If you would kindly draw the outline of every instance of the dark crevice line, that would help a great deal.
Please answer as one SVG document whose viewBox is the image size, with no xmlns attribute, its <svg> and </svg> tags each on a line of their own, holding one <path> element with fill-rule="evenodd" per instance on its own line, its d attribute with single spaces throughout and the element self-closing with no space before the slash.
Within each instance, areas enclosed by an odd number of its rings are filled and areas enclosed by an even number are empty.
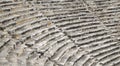
<svg viewBox="0 0 120 66">
<path fill-rule="evenodd" d="M 1 49 L 7 45 L 9 41 L 10 43 L 10 41 L 9 39 L 6 43 L 5 41 L 4 43 L 0 48 L 0 53 L 2 50 Z"/>
</svg>

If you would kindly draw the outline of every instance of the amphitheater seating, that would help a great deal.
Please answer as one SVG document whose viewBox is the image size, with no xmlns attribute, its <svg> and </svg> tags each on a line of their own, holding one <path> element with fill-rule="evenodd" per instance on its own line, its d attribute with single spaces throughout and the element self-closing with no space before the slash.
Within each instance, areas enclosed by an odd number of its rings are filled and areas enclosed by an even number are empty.
<svg viewBox="0 0 120 66">
<path fill-rule="evenodd" d="M 120 47 L 119 43 L 120 39 L 119 22 L 119 9 L 120 1 L 118 0 L 74 0 L 76 1 L 70 0 L 63 0 L 59 1 L 55 0 L 48 0 L 50 1 L 44 0 L 1 0 L 0 3 L 0 66 L 119 66 L 120 64 Z"/>
</svg>

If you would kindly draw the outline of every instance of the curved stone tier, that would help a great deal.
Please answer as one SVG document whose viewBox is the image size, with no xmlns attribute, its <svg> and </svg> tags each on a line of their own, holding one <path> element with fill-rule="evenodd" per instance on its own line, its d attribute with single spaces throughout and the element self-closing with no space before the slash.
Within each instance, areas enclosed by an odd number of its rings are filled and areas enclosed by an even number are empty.
<svg viewBox="0 0 120 66">
<path fill-rule="evenodd" d="M 118 0 L 48 0 L 1 0 L 0 3 L 0 66 L 120 66 L 120 48 L 119 44 L 120 40 L 120 26 L 119 28 L 120 22 L 119 23 L 120 19 L 120 1 Z"/>
</svg>

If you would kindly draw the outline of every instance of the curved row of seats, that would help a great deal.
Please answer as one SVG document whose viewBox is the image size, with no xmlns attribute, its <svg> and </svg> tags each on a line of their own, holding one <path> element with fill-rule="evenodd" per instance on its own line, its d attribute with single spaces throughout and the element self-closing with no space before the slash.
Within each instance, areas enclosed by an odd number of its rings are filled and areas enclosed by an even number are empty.
<svg viewBox="0 0 120 66">
<path fill-rule="evenodd" d="M 20 5 L 18 2 L 11 2 L 9 6 L 6 6 L 6 8 L 10 9 L 9 11 L 3 11 L 1 14 L 1 26 L 0 28 L 2 29 L 1 32 L 3 32 L 3 37 L 1 37 L 3 41 L 3 43 L 0 48 L 1 52 L 0 53 L 0 59 L 2 60 L 0 63 L 1 65 L 5 66 L 9 65 L 14 66 L 34 66 L 47 66 L 52 65 L 47 63 L 51 62 L 55 65 L 59 65 L 59 62 L 53 62 L 58 59 L 59 59 L 59 61 L 62 61 L 64 58 L 65 55 L 66 58 L 67 51 L 68 52 L 69 52 L 76 50 L 74 53 L 72 52 L 70 56 L 77 52 L 79 48 L 71 48 L 75 46 L 73 42 L 58 28 L 49 20 L 41 13 L 35 10 L 34 7 L 30 7 L 27 5 L 23 5 L 21 1 Z M 59 58 L 59 56 L 60 56 L 65 53 L 66 53 L 63 57 L 63 59 L 60 60 Z M 17 6 L 12 6 L 14 4 L 19 5 Z M 68 60 L 66 59 L 65 59 L 63 63 L 66 63 L 64 62 Z M 13 11 L 10 6 L 13 8 L 15 8 Z M 51 57 L 54 59 L 49 59 L 49 57 Z M 5 9 L 3 8 L 5 7 L 1 7 L 4 9 L 0 9 L 3 10 Z M 4 36 L 6 36 L 5 39 L 4 41 Z M 71 49 L 70 50 L 70 51 L 67 50 Z M 44 63 L 39 63 L 42 62 Z M 69 59 L 69 56 L 68 57 Z"/>
<path fill-rule="evenodd" d="M 0 65 L 5 66 L 58 66 L 119 66 L 120 62 L 120 58 L 119 35 L 119 1 L 117 0 L 111 1 L 113 0 L 108 0 L 104 1 L 100 0 L 95 0 L 91 1 L 87 0 L 86 1 L 82 0 L 78 0 L 72 1 L 73 0 L 59 1 L 49 1 L 43 0 L 29 1 L 23 2 L 25 1 L 15 1 L 9 0 L 11 1 L 1 1 L 0 8 L 0 61 Z M 112 6 L 113 2 L 115 7 Z"/>
<path fill-rule="evenodd" d="M 39 49 L 44 43 L 40 45 L 40 41 L 46 41 L 44 40 L 39 40 L 42 38 L 47 38 L 48 34 L 49 36 L 49 40 L 47 41 L 50 41 L 56 37 L 62 36 L 63 34 L 57 30 L 56 29 L 54 25 L 44 17 L 43 17 L 42 13 L 37 12 L 34 8 L 35 7 L 30 7 L 27 5 L 23 5 L 22 2 L 18 3 L 19 2 L 11 2 L 9 3 L 2 4 L 6 6 L 6 7 L 3 6 L 1 10 L 2 11 L 3 11 L 0 15 L 1 15 L 1 19 L 0 23 L 1 23 L 0 29 L 1 27 L 1 41 L 2 43 L 0 45 L 0 56 L 1 62 L 0 60 L 0 65 L 5 66 L 10 66 L 8 65 L 15 66 L 27 66 L 25 65 L 33 66 L 37 63 L 38 63 L 36 59 L 42 54 L 39 50 L 43 51 L 42 50 L 42 49 Z M 10 9 L 9 11 L 5 11 L 5 8 Z M 37 62 L 32 63 L 33 61 L 34 60 Z M 43 49 L 44 50 L 45 50 L 50 47 L 46 47 L 48 48 Z M 35 45 L 32 47 L 30 46 Z M 16 6 L 14 5 L 15 3 L 16 5 Z M 10 6 L 7 6 L 8 5 Z M 47 31 L 49 32 L 46 32 Z M 58 34 L 60 35 L 57 35 Z M 50 38 L 51 37 L 53 38 Z"/>
<path fill-rule="evenodd" d="M 87 66 L 91 66 L 95 63 L 91 64 L 88 62 L 93 61 L 97 60 L 98 62 L 97 61 L 96 65 L 111 66 L 115 65 L 117 66 L 119 64 L 119 42 L 117 41 L 116 34 L 118 37 L 119 33 L 118 26 L 119 22 L 118 21 L 112 22 L 108 22 L 111 20 L 106 20 L 101 17 L 105 15 L 105 14 L 100 16 L 99 18 L 97 14 L 91 13 L 91 12 L 88 7 L 86 7 L 87 4 L 85 2 L 81 3 L 82 1 L 68 2 L 50 2 L 50 3 L 46 1 L 45 2 L 41 1 L 39 1 L 44 3 L 38 4 L 37 4 L 39 11 L 40 11 L 45 14 L 48 18 L 48 19 L 52 20 L 54 24 L 62 30 L 76 45 L 85 49 L 88 53 L 87 55 L 90 56 L 89 58 L 93 57 L 93 59 L 86 60 L 85 63 L 82 64 L 80 60 L 82 59 L 77 60 L 79 61 L 78 66 L 81 64 L 81 66 Z M 60 64 L 63 63 L 64 60 L 63 60 L 59 62 Z M 112 21 L 114 20 L 118 20 L 118 18 L 114 19 L 111 19 Z M 114 3 L 111 1 L 107 2 L 107 3 L 111 2 Z M 59 59 L 55 61 L 58 62 L 59 60 Z M 89 4 L 89 0 L 87 3 Z M 65 65 L 65 63 L 61 65 Z M 120 12 L 118 11 L 117 11 L 118 13 Z M 118 61 L 118 63 L 115 62 Z M 116 4 L 117 0 L 115 3 Z M 102 4 L 101 7 L 103 6 Z M 105 12 L 100 12 L 103 13 Z M 68 57 L 63 57 L 66 58 Z M 95 13 L 97 13 L 96 11 Z M 109 13 L 105 13 L 107 14 Z M 113 16 L 111 17 L 113 18 Z M 105 18 L 107 18 L 106 16 Z M 118 59 L 116 59 L 117 57 Z M 82 61 L 84 61 L 83 59 Z M 104 1 L 103 2 L 104 4 Z M 42 7 L 39 7 L 40 6 Z M 92 6 L 91 7 L 92 9 Z M 101 23 L 102 22 L 104 23 Z"/>
</svg>

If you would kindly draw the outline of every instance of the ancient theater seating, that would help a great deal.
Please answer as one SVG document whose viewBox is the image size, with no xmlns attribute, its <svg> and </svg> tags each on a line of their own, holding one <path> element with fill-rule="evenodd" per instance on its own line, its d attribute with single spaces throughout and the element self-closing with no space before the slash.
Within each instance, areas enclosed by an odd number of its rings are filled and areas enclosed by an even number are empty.
<svg viewBox="0 0 120 66">
<path fill-rule="evenodd" d="M 120 40 L 120 26 L 119 28 L 120 22 L 120 1 L 118 0 L 1 0 L 0 3 L 0 66 L 120 66 L 120 48 L 119 44 Z"/>
</svg>

